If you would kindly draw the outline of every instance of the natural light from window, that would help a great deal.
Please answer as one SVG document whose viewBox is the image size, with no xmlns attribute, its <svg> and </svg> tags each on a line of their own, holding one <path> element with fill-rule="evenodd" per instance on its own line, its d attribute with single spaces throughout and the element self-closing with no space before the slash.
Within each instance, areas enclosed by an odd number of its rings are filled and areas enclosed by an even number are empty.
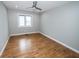
<svg viewBox="0 0 79 59">
<path fill-rule="evenodd" d="M 31 16 L 24 15 L 20 15 L 19 18 L 19 27 L 31 27 L 32 23 L 31 25 L 32 22 L 31 21 Z"/>
</svg>

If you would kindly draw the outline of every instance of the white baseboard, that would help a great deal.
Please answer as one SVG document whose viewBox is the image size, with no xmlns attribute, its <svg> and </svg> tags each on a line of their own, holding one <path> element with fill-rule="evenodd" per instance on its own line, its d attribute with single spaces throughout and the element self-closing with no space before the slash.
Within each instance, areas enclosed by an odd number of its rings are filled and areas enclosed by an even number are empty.
<svg viewBox="0 0 79 59">
<path fill-rule="evenodd" d="M 4 51 L 7 44 L 9 40 L 10 36 L 9 36 L 5 43 L 4 44 L 4 45 L 0 53 L 0 58 L 2 55 L 3 51 Z"/>
<path fill-rule="evenodd" d="M 41 34 L 51 39 L 64 46 L 75 52 L 79 54 L 79 51 L 63 43 L 51 37 L 50 36 L 40 32 Z"/>
<path fill-rule="evenodd" d="M 27 32 L 29 33 L 24 33 L 12 34 L 9 36 L 15 36 L 20 35 L 29 34 L 36 33 L 40 33 L 38 32 Z"/>
</svg>

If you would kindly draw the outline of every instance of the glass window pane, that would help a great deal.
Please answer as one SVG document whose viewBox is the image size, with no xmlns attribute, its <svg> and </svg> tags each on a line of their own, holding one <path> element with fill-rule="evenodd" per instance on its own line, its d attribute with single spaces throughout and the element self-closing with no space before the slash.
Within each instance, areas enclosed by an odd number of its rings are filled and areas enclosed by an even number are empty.
<svg viewBox="0 0 79 59">
<path fill-rule="evenodd" d="M 20 27 L 24 26 L 24 16 L 19 16 L 19 25 Z"/>
<path fill-rule="evenodd" d="M 26 26 L 31 26 L 30 22 L 27 22 Z"/>
<path fill-rule="evenodd" d="M 26 16 L 26 25 L 27 27 L 31 26 L 31 16 Z"/>
</svg>

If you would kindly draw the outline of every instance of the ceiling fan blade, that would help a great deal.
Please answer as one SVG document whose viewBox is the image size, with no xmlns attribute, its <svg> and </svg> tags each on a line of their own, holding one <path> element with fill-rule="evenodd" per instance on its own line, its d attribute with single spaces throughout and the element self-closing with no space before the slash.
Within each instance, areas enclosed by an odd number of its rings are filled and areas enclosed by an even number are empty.
<svg viewBox="0 0 79 59">
<path fill-rule="evenodd" d="M 36 7 L 35 8 L 41 11 L 43 9 Z"/>
<path fill-rule="evenodd" d="M 27 7 L 26 9 L 33 8 L 31 7 Z"/>
<path fill-rule="evenodd" d="M 33 8 L 41 11 L 42 9 L 37 7 L 37 1 L 33 1 L 33 3 L 32 7 L 29 7 L 25 9 Z"/>
<path fill-rule="evenodd" d="M 37 1 L 33 1 L 32 9 L 34 7 L 36 7 L 37 3 Z"/>
</svg>

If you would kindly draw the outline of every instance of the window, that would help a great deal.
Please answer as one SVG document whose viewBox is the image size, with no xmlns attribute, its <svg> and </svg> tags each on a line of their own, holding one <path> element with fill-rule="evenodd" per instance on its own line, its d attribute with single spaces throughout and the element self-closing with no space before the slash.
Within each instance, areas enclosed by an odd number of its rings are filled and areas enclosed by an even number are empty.
<svg viewBox="0 0 79 59">
<path fill-rule="evenodd" d="M 26 26 L 29 26 L 27 27 L 31 26 L 31 17 L 30 16 L 26 16 Z"/>
<path fill-rule="evenodd" d="M 25 26 L 25 21 L 24 16 L 19 16 L 19 27 L 21 27 Z"/>
<path fill-rule="evenodd" d="M 20 15 L 19 18 L 19 27 L 31 27 L 32 23 L 31 25 L 31 16 L 24 15 Z"/>
</svg>

